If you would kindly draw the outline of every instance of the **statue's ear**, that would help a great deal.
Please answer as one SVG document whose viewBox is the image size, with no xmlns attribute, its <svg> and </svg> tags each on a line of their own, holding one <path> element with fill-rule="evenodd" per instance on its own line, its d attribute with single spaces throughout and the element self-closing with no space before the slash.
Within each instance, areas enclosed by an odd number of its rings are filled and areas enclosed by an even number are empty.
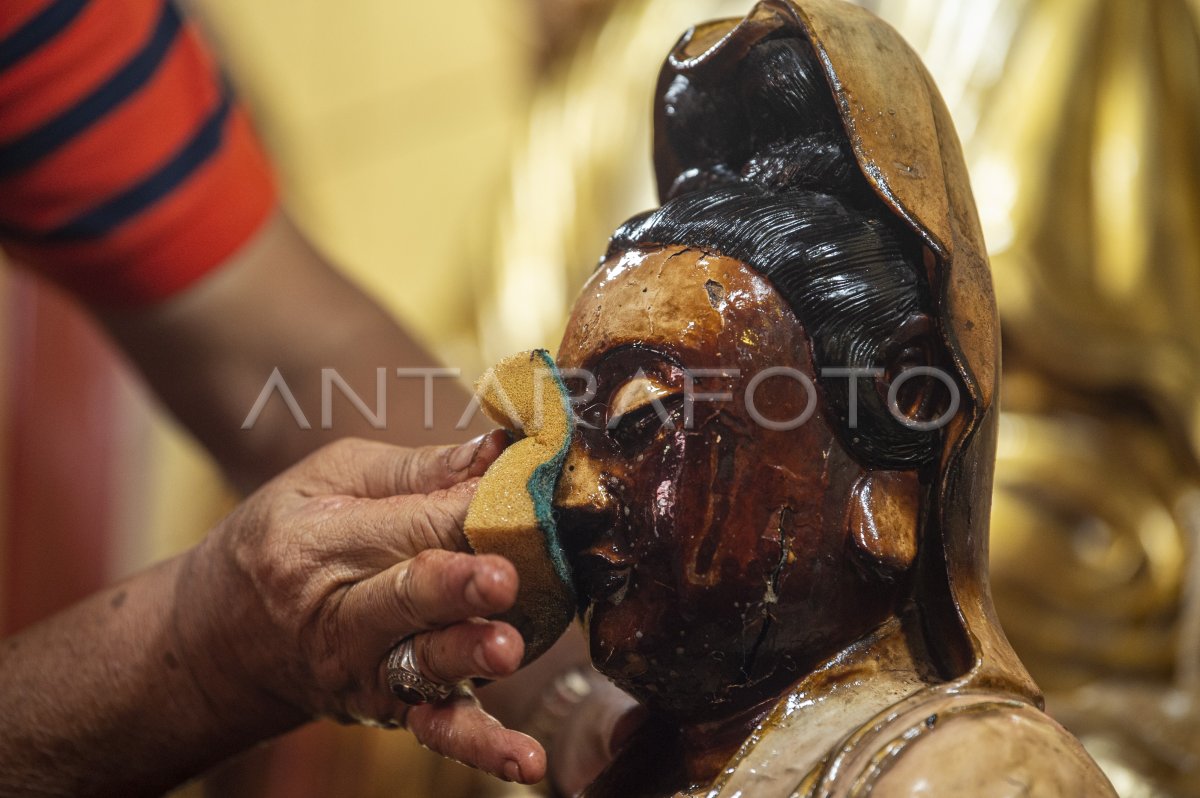
<svg viewBox="0 0 1200 798">
<path fill-rule="evenodd" d="M 940 418 L 951 404 L 951 395 L 945 383 L 926 372 L 900 379 L 905 372 L 915 368 L 937 368 L 942 362 L 940 345 L 936 337 L 933 320 L 926 313 L 915 313 L 897 329 L 883 349 L 883 373 L 878 377 L 876 386 L 884 403 L 896 402 L 891 411 L 913 422 L 928 424 Z M 891 386 L 898 383 L 894 397 L 890 394 Z"/>
<path fill-rule="evenodd" d="M 917 551 L 917 537 L 921 490 L 917 470 L 869 472 L 860 477 L 853 488 L 846 516 L 847 531 L 853 544 L 866 558 L 868 565 L 884 575 L 894 575 L 908 569 L 914 561 Z"/>
</svg>

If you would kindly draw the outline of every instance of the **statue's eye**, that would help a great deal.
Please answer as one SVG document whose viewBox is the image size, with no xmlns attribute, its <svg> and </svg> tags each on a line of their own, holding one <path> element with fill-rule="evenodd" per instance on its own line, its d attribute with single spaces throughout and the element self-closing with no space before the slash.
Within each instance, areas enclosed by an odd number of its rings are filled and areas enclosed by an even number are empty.
<svg viewBox="0 0 1200 798">
<path fill-rule="evenodd" d="M 622 446 L 636 446 L 640 443 L 648 443 L 662 427 L 673 428 L 674 424 L 670 414 L 676 403 L 671 400 L 681 396 L 681 391 L 664 384 L 654 378 L 639 374 L 616 390 L 610 399 L 607 428 Z"/>
<path fill-rule="evenodd" d="M 649 376 L 638 376 L 630 380 L 615 391 L 609 402 L 609 413 L 610 425 L 617 423 L 619 418 L 628 414 L 634 414 L 647 407 L 651 407 L 657 399 L 660 403 L 665 399 L 680 392 Z"/>
</svg>

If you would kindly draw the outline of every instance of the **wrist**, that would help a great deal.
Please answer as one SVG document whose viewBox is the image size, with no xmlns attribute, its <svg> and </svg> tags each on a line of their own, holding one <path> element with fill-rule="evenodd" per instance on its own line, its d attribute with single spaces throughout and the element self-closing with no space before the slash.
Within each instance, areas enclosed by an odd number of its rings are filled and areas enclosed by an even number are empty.
<svg viewBox="0 0 1200 798">
<path fill-rule="evenodd" d="M 175 584 L 170 629 L 179 652 L 178 659 L 217 730 L 236 739 L 243 746 L 283 733 L 310 720 L 308 715 L 269 689 L 266 675 L 260 672 L 254 650 L 261 645 L 261 636 L 255 626 L 256 619 L 242 582 L 229 573 L 214 534 L 175 560 Z"/>
</svg>

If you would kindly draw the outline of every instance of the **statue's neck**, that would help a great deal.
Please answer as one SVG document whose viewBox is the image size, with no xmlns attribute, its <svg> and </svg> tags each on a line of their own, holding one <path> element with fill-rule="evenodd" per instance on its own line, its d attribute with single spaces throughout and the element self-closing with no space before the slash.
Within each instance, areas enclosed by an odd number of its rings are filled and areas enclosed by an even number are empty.
<svg viewBox="0 0 1200 798">
<path fill-rule="evenodd" d="M 892 618 L 869 635 L 853 643 L 776 697 L 736 715 L 718 721 L 684 725 L 681 737 L 685 768 L 689 779 L 698 784 L 711 783 L 726 766 L 743 755 L 764 731 L 768 733 L 785 718 L 788 725 L 807 724 L 814 728 L 814 743 L 819 743 L 820 729 L 829 729 L 829 734 L 842 735 L 835 720 L 841 706 L 833 707 L 828 699 L 836 694 L 841 701 L 853 700 L 865 704 L 891 704 L 898 694 L 907 694 L 925 681 L 898 619 Z M 854 684 L 853 692 L 839 689 Z"/>
<path fill-rule="evenodd" d="M 684 759 L 684 769 L 690 781 L 699 784 L 711 782 L 721 770 L 734 756 L 760 722 L 770 713 L 778 699 L 774 698 L 730 717 L 717 721 L 684 725 L 681 729 L 681 740 Z"/>
</svg>

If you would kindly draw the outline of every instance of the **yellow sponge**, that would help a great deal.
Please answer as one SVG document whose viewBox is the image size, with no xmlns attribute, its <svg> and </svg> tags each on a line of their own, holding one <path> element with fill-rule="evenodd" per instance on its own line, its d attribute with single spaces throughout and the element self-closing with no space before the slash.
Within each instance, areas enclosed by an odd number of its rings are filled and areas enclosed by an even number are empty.
<svg viewBox="0 0 1200 798">
<path fill-rule="evenodd" d="M 519 574 L 520 584 L 516 605 L 500 618 L 516 627 L 525 640 L 525 663 L 533 660 L 550 647 L 567 628 L 575 614 L 575 592 L 566 559 L 559 542 L 551 503 L 572 436 L 573 422 L 567 391 L 549 353 L 541 349 L 508 357 L 487 371 L 476 385 L 476 395 L 488 416 L 521 438 L 502 453 L 483 476 L 470 505 L 465 524 L 465 533 L 475 552 L 498 554 L 511 561 Z"/>
</svg>

